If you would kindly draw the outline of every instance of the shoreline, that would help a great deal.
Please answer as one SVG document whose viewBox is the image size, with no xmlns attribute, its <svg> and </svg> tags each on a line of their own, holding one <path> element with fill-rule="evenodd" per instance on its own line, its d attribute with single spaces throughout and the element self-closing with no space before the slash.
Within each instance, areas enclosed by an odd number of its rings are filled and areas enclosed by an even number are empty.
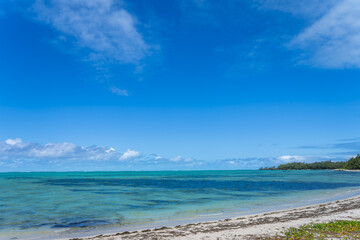
<svg viewBox="0 0 360 240">
<path fill-rule="evenodd" d="M 295 227 L 312 222 L 328 222 L 334 220 L 359 220 L 360 216 L 360 196 L 356 196 L 340 200 L 332 201 L 332 202 L 316 204 L 300 207 L 284 210 L 275 211 L 224 219 L 215 221 L 210 221 L 180 225 L 170 227 L 152 228 L 134 231 L 128 231 L 111 234 L 103 234 L 89 237 L 69 238 L 73 240 L 107 240 L 130 239 L 178 239 L 180 240 L 191 239 L 262 239 L 281 235 L 281 231 L 291 227 Z"/>
<path fill-rule="evenodd" d="M 338 171 L 351 172 L 360 172 L 360 170 L 356 170 L 344 169 L 334 169 L 334 171 Z"/>
</svg>

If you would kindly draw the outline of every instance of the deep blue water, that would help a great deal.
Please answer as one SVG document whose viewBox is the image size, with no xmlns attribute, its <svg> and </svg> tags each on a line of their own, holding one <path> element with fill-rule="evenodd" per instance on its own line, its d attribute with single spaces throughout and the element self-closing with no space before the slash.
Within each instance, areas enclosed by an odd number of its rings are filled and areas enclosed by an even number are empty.
<svg viewBox="0 0 360 240">
<path fill-rule="evenodd" d="M 57 173 L 53 172 L 45 173 L 0 173 L 0 185 L 2 192 L 0 199 L 0 238 L 8 239 L 12 237 L 25 238 L 33 234 L 59 234 L 70 231 L 86 231 L 90 229 L 113 228 L 123 229 L 152 224 L 165 225 L 170 224 L 175 221 L 189 222 L 205 218 L 219 218 L 294 206 L 315 203 L 335 198 L 339 198 L 354 194 L 360 189 L 360 173 L 343 172 L 326 170 L 322 171 L 312 171 L 167 171 L 145 172 L 75 172 Z"/>
</svg>

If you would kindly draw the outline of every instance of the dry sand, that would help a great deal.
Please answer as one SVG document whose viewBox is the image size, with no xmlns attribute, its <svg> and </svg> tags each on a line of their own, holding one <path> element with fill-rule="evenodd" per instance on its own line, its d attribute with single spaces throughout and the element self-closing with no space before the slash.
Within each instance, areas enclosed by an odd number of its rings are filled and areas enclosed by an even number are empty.
<svg viewBox="0 0 360 240">
<path fill-rule="evenodd" d="M 107 235 L 101 235 L 79 239 L 83 240 L 107 240 L 130 239 L 176 239 L 181 240 L 204 239 L 263 239 L 276 236 L 278 233 L 280 236 L 282 231 L 290 227 L 295 227 L 312 222 L 328 222 L 334 220 L 359 220 L 360 216 L 360 196 L 350 198 L 333 202 L 308 206 L 286 210 L 246 216 L 209 222 L 204 222 L 193 224 L 182 225 L 173 227 L 167 227 L 128 232 L 119 233 Z"/>
</svg>

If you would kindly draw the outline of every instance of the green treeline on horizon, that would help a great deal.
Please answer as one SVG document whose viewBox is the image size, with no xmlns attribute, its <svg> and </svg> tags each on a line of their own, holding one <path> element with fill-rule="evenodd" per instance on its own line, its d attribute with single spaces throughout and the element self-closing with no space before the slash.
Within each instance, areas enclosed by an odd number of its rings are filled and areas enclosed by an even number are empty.
<svg viewBox="0 0 360 240">
<path fill-rule="evenodd" d="M 335 169 L 356 170 L 360 170 L 360 154 L 359 154 L 355 157 L 351 157 L 348 161 L 338 162 L 326 161 L 310 163 L 298 162 L 289 163 L 280 165 L 277 167 L 268 167 L 260 168 L 260 170 L 314 170 L 331 169 Z"/>
</svg>

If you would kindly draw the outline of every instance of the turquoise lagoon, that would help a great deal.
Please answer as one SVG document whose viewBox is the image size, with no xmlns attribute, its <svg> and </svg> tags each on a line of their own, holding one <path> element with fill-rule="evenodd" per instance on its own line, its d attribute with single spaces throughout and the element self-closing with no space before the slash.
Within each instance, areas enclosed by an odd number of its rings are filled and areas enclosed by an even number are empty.
<svg viewBox="0 0 360 240">
<path fill-rule="evenodd" d="M 260 171 L 241 170 L 237 171 L 175 171 L 119 172 L 52 172 L 30 173 L 0 173 L 0 185 L 1 189 L 0 206 L 0 239 L 36 239 L 70 237 L 92 235 L 100 233 L 112 232 L 193 222 L 211 220 L 312 204 L 344 198 L 360 194 L 360 173 L 325 170 L 313 171 Z"/>
</svg>

